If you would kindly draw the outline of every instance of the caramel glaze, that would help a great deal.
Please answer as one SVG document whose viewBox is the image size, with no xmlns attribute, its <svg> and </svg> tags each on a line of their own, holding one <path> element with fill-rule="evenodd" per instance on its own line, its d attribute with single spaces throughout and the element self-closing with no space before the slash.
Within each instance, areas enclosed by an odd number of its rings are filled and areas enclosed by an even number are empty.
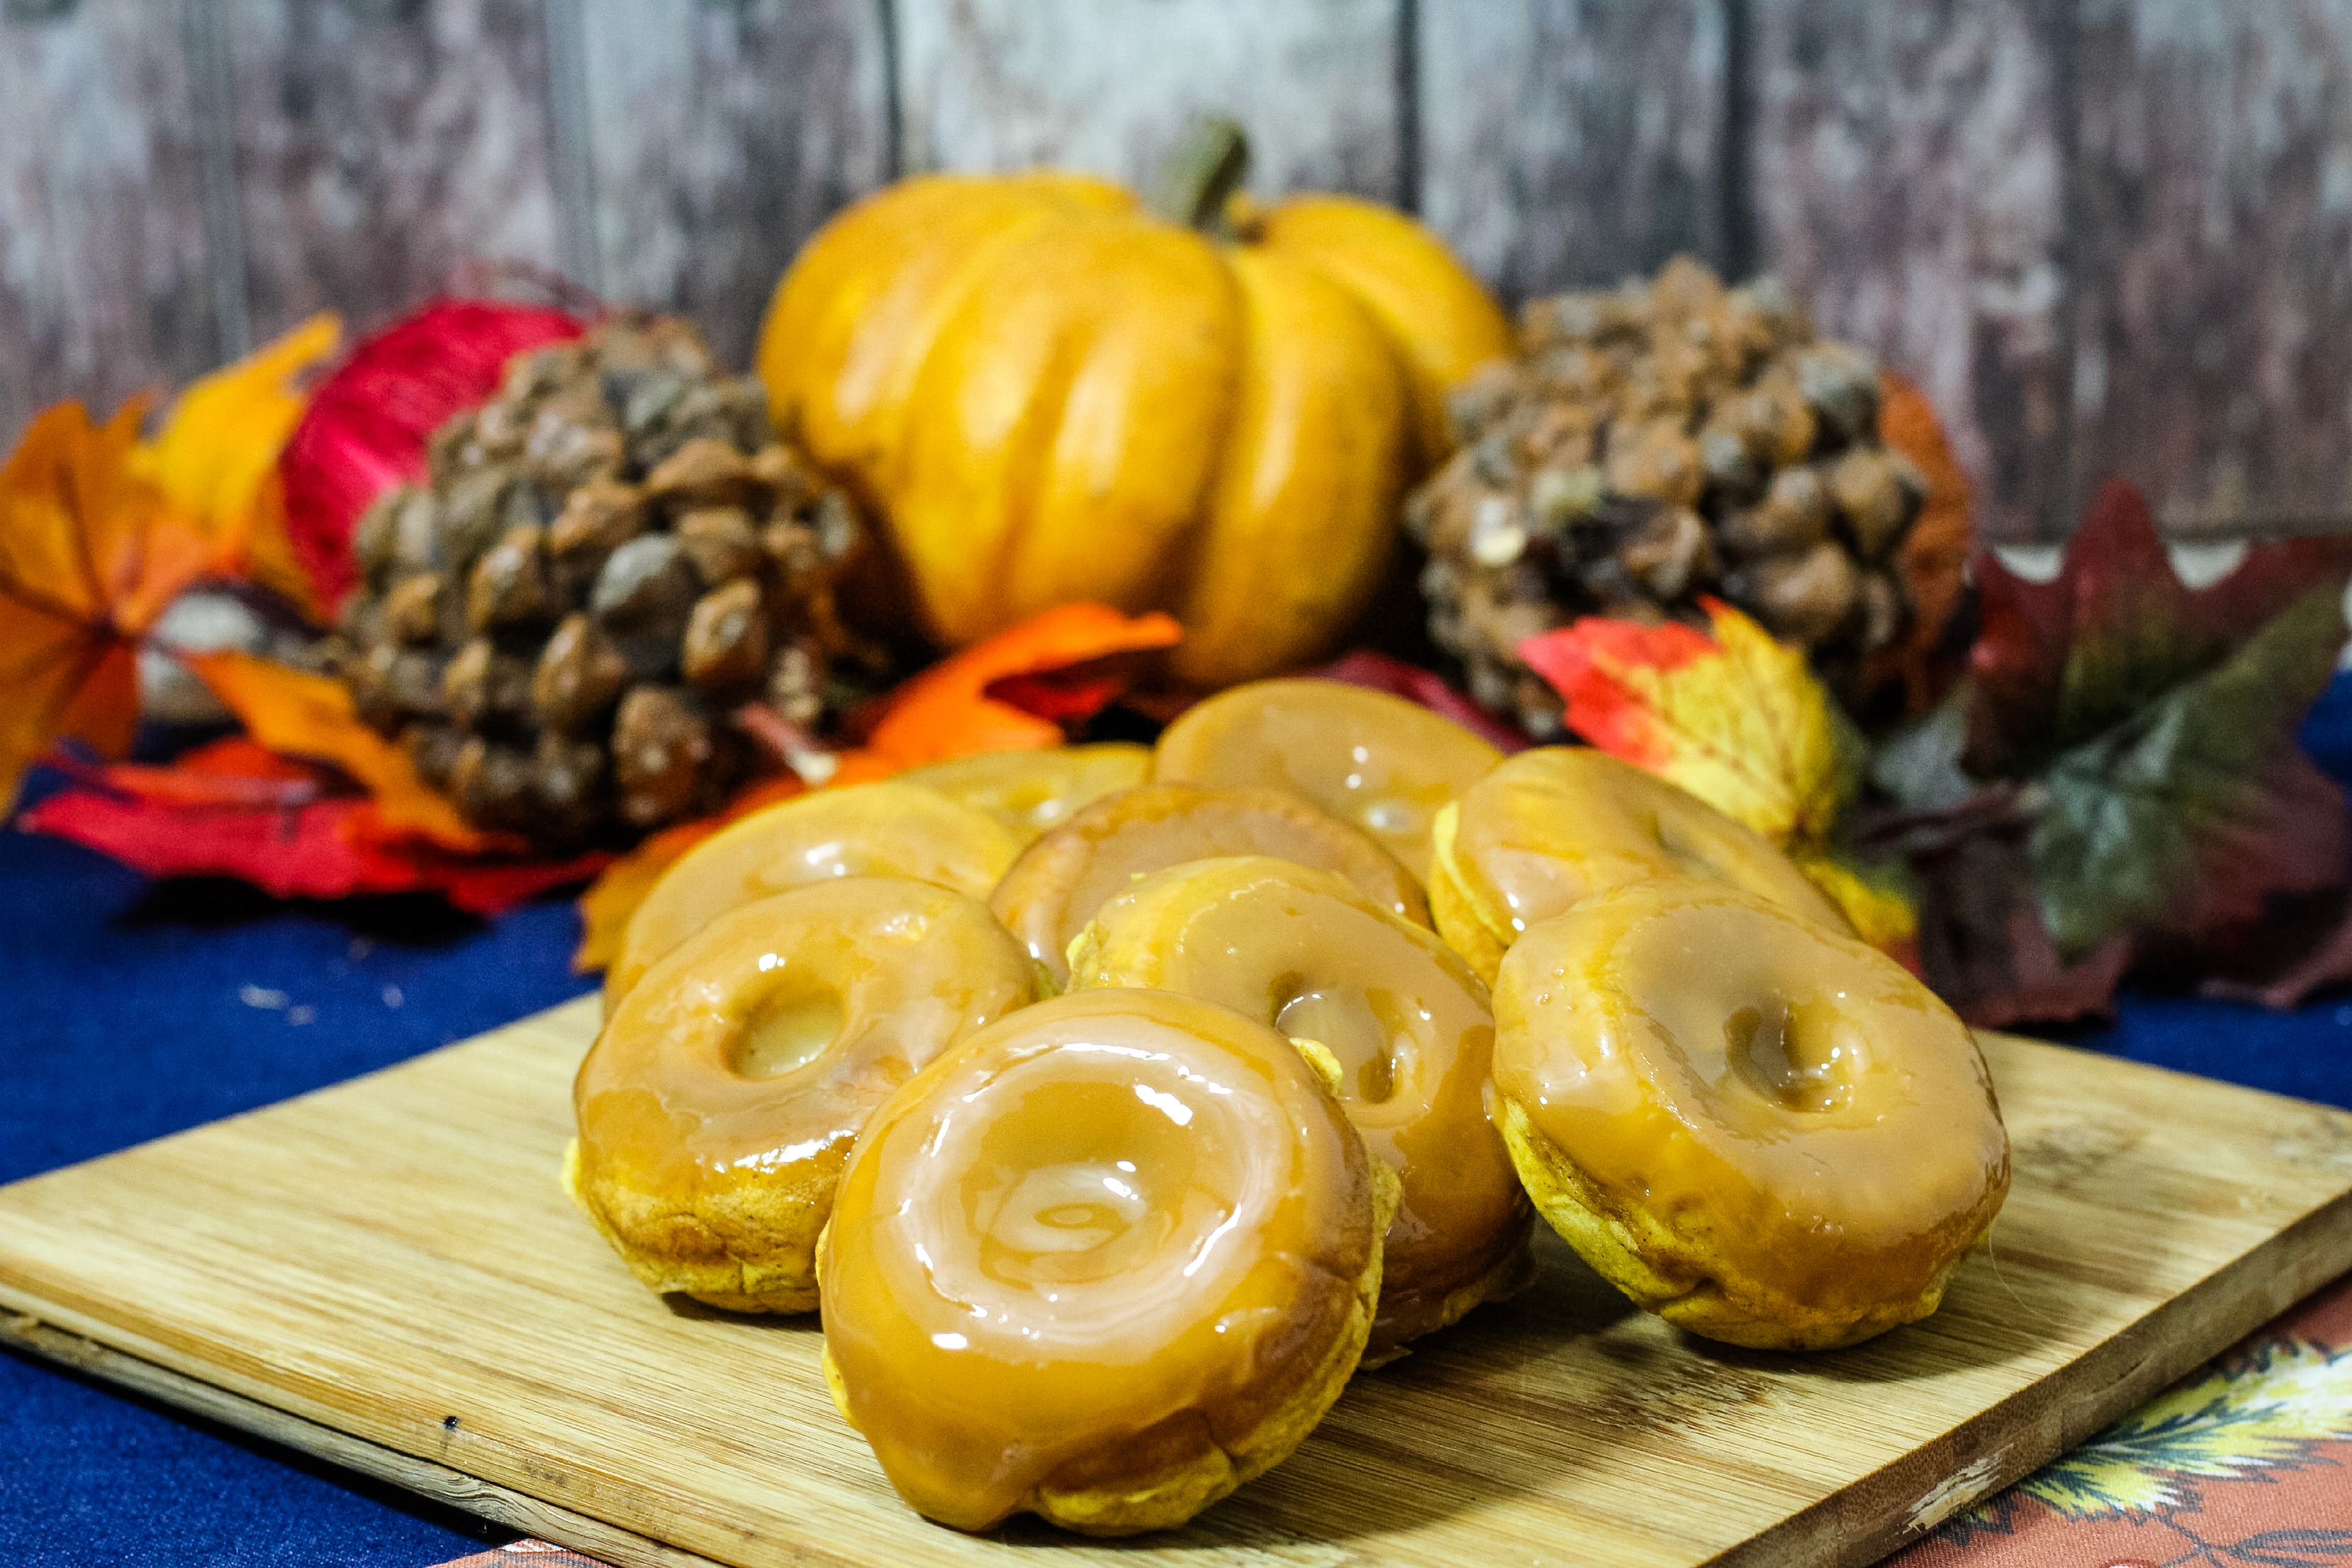
<svg viewBox="0 0 2352 1568">
<path fill-rule="evenodd" d="M 1286 678 L 1250 683 L 1212 697 L 1187 710 L 1167 728 L 1154 751 L 1153 779 L 1217 787 L 1271 787 L 1292 792 L 1371 836 L 1424 882 L 1429 875 L 1432 823 L 1437 812 L 1504 760 L 1500 752 L 1472 731 L 1402 698 L 1333 681 Z"/>
<path fill-rule="evenodd" d="M 845 878 L 794 889 L 730 910 L 654 965 L 611 1014 L 574 1083 L 580 1194 L 633 1265 L 678 1281 L 735 1268 L 808 1294 L 786 1310 L 814 1306 L 813 1247 L 842 1163 L 875 1106 L 952 1043 L 1034 999 L 1034 966 L 978 901 L 934 886 L 899 879 Z M 756 1288 L 717 1291 L 727 1306 L 781 1305 L 730 1298 L 760 1295 Z"/>
<path fill-rule="evenodd" d="M 1605 889 L 1663 877 L 1696 877 L 1742 888 L 1841 933 L 1850 930 L 1840 911 L 1769 841 L 1676 785 L 1596 749 L 1549 747 L 1525 752 L 1500 765 L 1465 793 L 1444 856 L 1481 918 L 1504 947 L 1533 925 Z"/>
<path fill-rule="evenodd" d="M 1133 742 L 1101 742 L 1072 747 L 984 752 L 919 766 L 894 776 L 897 782 L 919 785 L 992 816 L 1024 846 L 1096 798 L 1144 783 L 1151 766 L 1151 749 Z"/>
<path fill-rule="evenodd" d="M 1105 905 L 1074 949 L 1073 987 L 1146 986 L 1213 1000 L 1328 1049 L 1340 1065 L 1339 1099 L 1372 1153 L 1400 1175 L 1402 1197 L 1385 1237 L 1381 1291 L 1367 1357 L 1380 1357 L 1524 1281 L 1532 1211 L 1485 1103 L 1495 1033 L 1486 987 L 1433 934 L 1396 919 L 1335 876 L 1265 857 L 1196 861 L 1154 874 Z"/>
<path fill-rule="evenodd" d="M 903 1498 L 930 1519 L 975 1531 L 1032 1506 L 1069 1521 L 1087 1498 L 1134 1493 L 1202 1470 L 1223 1478 L 1195 1508 L 1286 1454 L 1345 1381 L 1361 1341 L 1361 1285 L 1379 1271 L 1379 1209 L 1363 1146 L 1314 1072 L 1283 1037 L 1251 1019 L 1192 998 L 1143 991 L 1098 991 L 1041 1003 L 971 1037 L 890 1098 L 858 1145 L 842 1185 L 822 1257 L 823 1313 L 836 1395 Z"/>
<path fill-rule="evenodd" d="M 1428 904 L 1411 873 L 1370 838 L 1281 791 L 1257 789 L 1203 789 L 1183 784 L 1152 784 L 1110 795 L 1089 805 L 1022 853 L 990 898 L 991 907 L 1059 984 L 1067 978 L 1066 950 L 1105 900 L 1129 887 L 1136 877 L 1185 861 L 1223 856 L 1265 855 L 1339 873 L 1382 907 L 1416 924 L 1428 925 Z"/>
<path fill-rule="evenodd" d="M 1611 1215 L 1642 1215 L 1671 1240 L 1642 1259 L 1672 1289 L 1727 1297 L 1737 1315 L 1758 1303 L 1782 1303 L 1800 1314 L 1883 1328 L 1932 1310 L 1949 1267 L 1986 1232 L 2008 1189 L 2009 1150 L 1989 1077 L 1969 1030 L 1930 991 L 1884 954 L 1748 894 L 1689 879 L 1614 889 L 1529 932 L 1506 958 L 1497 987 L 1495 1086 L 1578 1172 L 1595 1207 Z"/>
<path fill-rule="evenodd" d="M 747 816 L 697 845 L 668 868 L 629 920 L 620 955 L 608 969 L 604 994 L 608 1013 L 654 963 L 721 912 L 756 899 L 813 882 L 854 876 L 899 877 L 928 882 L 978 898 L 985 897 L 1018 853 L 1021 843 L 989 815 L 916 785 L 894 780 L 809 794 Z"/>
</svg>

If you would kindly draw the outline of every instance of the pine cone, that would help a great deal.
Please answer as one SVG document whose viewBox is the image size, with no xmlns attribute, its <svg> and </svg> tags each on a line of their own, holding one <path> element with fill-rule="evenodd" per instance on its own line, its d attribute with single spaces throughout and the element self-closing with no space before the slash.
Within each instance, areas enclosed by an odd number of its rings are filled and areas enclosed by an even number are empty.
<svg viewBox="0 0 2352 1568">
<path fill-rule="evenodd" d="M 449 794 L 470 821 L 555 847 L 616 839 L 716 808 L 750 772 L 755 754 L 728 718 L 744 701 L 769 701 L 799 726 L 820 722 L 837 667 L 864 659 L 834 611 L 835 585 L 867 535 L 849 499 L 772 433 L 758 383 L 722 375 L 691 326 L 671 318 L 621 316 L 571 343 L 517 356 L 490 403 L 449 421 L 430 439 L 428 479 L 385 493 L 362 518 L 353 541 L 363 580 L 341 616 L 338 668 L 367 721 L 400 741 L 425 780 Z"/>
<path fill-rule="evenodd" d="M 1517 658 L 1517 643 L 1588 614 L 1703 626 L 1700 595 L 1719 595 L 1806 649 L 1832 689 L 1852 699 L 1864 656 L 1900 637 L 1911 613 L 1895 559 L 1926 495 L 1926 479 L 1906 458 L 1878 442 L 1878 371 L 1863 351 L 1813 337 L 1810 323 L 1769 279 L 1732 289 L 1691 258 L 1676 258 L 1652 281 L 1533 301 L 1521 312 L 1518 356 L 1486 367 L 1454 392 L 1449 407 L 1461 449 L 1407 504 L 1407 525 L 1430 553 L 1422 582 L 1433 639 L 1462 660 L 1476 700 L 1545 740 L 1561 735 L 1560 700 Z"/>
</svg>

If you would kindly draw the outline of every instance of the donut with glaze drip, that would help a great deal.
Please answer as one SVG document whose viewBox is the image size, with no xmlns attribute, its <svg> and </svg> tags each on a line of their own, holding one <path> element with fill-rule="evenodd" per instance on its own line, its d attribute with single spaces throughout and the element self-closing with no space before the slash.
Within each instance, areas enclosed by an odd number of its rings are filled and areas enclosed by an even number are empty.
<svg viewBox="0 0 2352 1568">
<path fill-rule="evenodd" d="M 1071 951 L 1073 989 L 1130 985 L 1179 992 L 1231 1006 L 1327 1052 L 1338 1069 L 1339 1098 L 1372 1154 L 1399 1174 L 1401 1203 L 1385 1239 L 1382 1285 L 1366 1361 L 1386 1360 L 1408 1341 L 1453 1322 L 1478 1303 L 1509 1295 L 1529 1279 L 1531 1210 L 1486 1103 L 1495 1031 L 1486 987 L 1433 933 L 1403 921 L 1334 875 L 1265 857 L 1198 860 L 1151 875 L 1105 905 Z"/>
<path fill-rule="evenodd" d="M 1435 814 L 1504 760 L 1498 749 L 1464 727 L 1403 698 L 1336 681 L 1294 678 L 1257 681 L 1231 689 L 1190 708 L 1169 725 L 1153 751 L 1153 780 L 1215 787 L 1263 787 L 1286 789 L 1373 837 L 1425 883 L 1432 852 L 1430 831 Z"/>
<path fill-rule="evenodd" d="M 1934 1312 L 1959 1259 L 1984 1240 L 2010 1184 L 2009 1147 L 1989 1077 L 1969 1030 L 1922 983 L 1875 949 L 1740 889 L 1681 878 L 1615 888 L 1531 929 L 1504 958 L 1496 992 L 1495 1083 L 1510 1153 L 1539 1211 L 1587 1261 L 1643 1307 L 1706 1337 L 1761 1349 L 1817 1350 L 1852 1344 Z"/>
<path fill-rule="evenodd" d="M 867 1438 L 890 1481 L 919 1513 L 963 1530 L 983 1530 L 1023 1510 L 1088 1534 L 1120 1534 L 1178 1524 L 1291 1453 L 1345 1385 L 1369 1334 L 1394 1187 L 1307 1059 L 1272 1028 L 1211 1003 L 1160 992 L 1103 989 L 1043 1002 L 973 1035 L 891 1096 L 853 1152 L 821 1250 L 826 1374 L 842 1415 Z"/>
<path fill-rule="evenodd" d="M 1097 797 L 1146 782 L 1151 763 L 1151 749 L 1135 742 L 1098 742 L 1077 746 L 986 752 L 921 765 L 893 776 L 897 782 L 919 785 L 993 817 L 1024 847 Z"/>
<path fill-rule="evenodd" d="M 1528 929 L 1607 889 L 1662 878 L 1701 878 L 1748 890 L 1842 935 L 1852 932 L 1842 913 L 1786 856 L 1762 837 L 1680 787 L 1604 752 L 1588 748 L 1546 747 L 1520 753 L 1490 772 L 1436 818 L 1430 900 L 1437 930 L 1491 985 L 1504 953 Z"/>
<path fill-rule="evenodd" d="M 898 877 L 930 883 L 983 899 L 1019 853 L 1020 841 L 988 814 L 896 779 L 811 793 L 752 813 L 698 843 L 667 869 L 630 917 L 620 953 L 607 970 L 604 994 L 608 1015 L 652 964 L 719 915 L 743 903 L 805 884 L 852 876 Z"/>
<path fill-rule="evenodd" d="M 726 911 L 654 965 L 612 1012 L 575 1078 L 573 1100 L 579 1134 L 567 1159 L 566 1186 L 638 1278 L 649 1287 L 738 1310 L 802 1312 L 817 1304 L 813 1252 L 845 1160 L 871 1112 L 899 1085 L 961 1037 L 1034 999 L 1035 966 L 979 902 L 951 890 L 901 879 L 848 878 L 799 888 Z"/>
<path fill-rule="evenodd" d="M 1281 790 L 1207 788 L 1153 783 L 1097 799 L 1032 845 L 1011 868 L 990 897 L 990 906 L 1059 984 L 1068 978 L 1066 951 L 1105 900 L 1127 889 L 1137 878 L 1181 862 L 1223 856 L 1266 855 L 1339 873 L 1376 902 L 1416 924 L 1428 924 L 1428 908 L 1421 889 L 1402 865 L 1366 836 Z"/>
</svg>

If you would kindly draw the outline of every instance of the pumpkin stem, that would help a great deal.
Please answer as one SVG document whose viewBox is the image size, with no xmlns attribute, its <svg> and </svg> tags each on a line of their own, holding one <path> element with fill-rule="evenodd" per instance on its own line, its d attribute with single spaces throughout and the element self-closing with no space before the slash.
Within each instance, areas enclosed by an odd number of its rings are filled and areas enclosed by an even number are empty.
<svg viewBox="0 0 2352 1568">
<path fill-rule="evenodd" d="M 1238 189 L 1248 170 L 1250 153 L 1245 132 L 1235 120 L 1214 115 L 1196 121 L 1173 155 L 1155 209 L 1167 219 L 1213 236 L 1229 236 L 1225 215 L 1228 198 Z"/>
</svg>

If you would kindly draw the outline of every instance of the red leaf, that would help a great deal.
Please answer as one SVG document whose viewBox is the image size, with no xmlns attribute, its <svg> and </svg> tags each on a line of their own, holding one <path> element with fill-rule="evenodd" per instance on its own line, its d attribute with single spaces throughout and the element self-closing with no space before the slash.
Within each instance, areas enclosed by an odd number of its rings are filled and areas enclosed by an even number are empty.
<svg viewBox="0 0 2352 1568">
<path fill-rule="evenodd" d="M 2273 963 L 2258 966 L 2270 972 L 2251 977 L 2230 973 L 2210 975 L 2200 987 L 2202 994 L 2224 999 L 2252 1002 L 2283 1012 L 2300 1007 L 2315 992 L 2352 980 L 2352 914 L 2348 914 L 2304 953 L 2281 968 Z M 2275 931 L 2264 931 L 2262 937 L 2275 936 Z"/>
<path fill-rule="evenodd" d="M 479 301 L 443 300 L 432 302 L 357 345 L 346 361 L 320 385 L 280 458 L 287 535 L 295 555 L 331 612 L 357 579 L 349 547 L 352 530 L 366 507 L 386 488 L 424 476 L 427 438 L 450 416 L 482 404 L 496 391 L 508 361 L 519 353 L 581 336 L 583 322 L 561 311 Z"/>
<path fill-rule="evenodd" d="M 2111 937 L 2076 963 L 2065 963 L 2042 922 L 2023 846 L 2013 829 L 1973 833 L 1948 851 L 1913 862 L 1918 889 L 1918 965 L 1931 987 L 1971 1026 L 1987 1028 L 2113 1016 L 2113 994 L 2133 953 L 2129 938 Z"/>
<path fill-rule="evenodd" d="M 1979 776 L 2023 776 L 2060 752 L 2090 740 L 2143 709 L 2166 690 L 2217 665 L 2263 625 L 2314 585 L 2352 569 L 2352 540 L 2331 538 L 2254 545 L 2231 574 L 2202 590 L 2188 589 L 2173 570 L 2143 498 L 2127 483 L 2111 480 L 2100 492 L 2071 542 L 2059 577 L 2038 584 L 2008 571 L 1987 551 L 1972 562 L 1981 609 L 1981 632 L 1970 656 L 1972 695 L 1965 766 Z"/>
<path fill-rule="evenodd" d="M 405 891 L 438 892 L 461 910 L 488 916 L 548 889 L 586 879 L 613 858 L 600 853 L 556 862 L 452 854 L 415 839 L 388 835 L 373 823 L 374 803 L 358 795 L 329 793 L 336 784 L 329 772 L 289 762 L 240 739 L 223 742 L 187 755 L 172 767 L 73 768 L 87 785 L 56 795 L 24 814 L 24 826 L 79 842 L 151 876 L 215 875 L 237 878 L 278 897 L 321 899 Z"/>
<path fill-rule="evenodd" d="M 1496 720 L 1434 673 L 1376 651 L 1360 649 L 1349 653 L 1332 664 L 1310 673 L 1315 678 L 1362 687 L 1412 700 L 1473 731 L 1508 755 L 1528 749 L 1532 742 L 1519 731 Z"/>
</svg>

